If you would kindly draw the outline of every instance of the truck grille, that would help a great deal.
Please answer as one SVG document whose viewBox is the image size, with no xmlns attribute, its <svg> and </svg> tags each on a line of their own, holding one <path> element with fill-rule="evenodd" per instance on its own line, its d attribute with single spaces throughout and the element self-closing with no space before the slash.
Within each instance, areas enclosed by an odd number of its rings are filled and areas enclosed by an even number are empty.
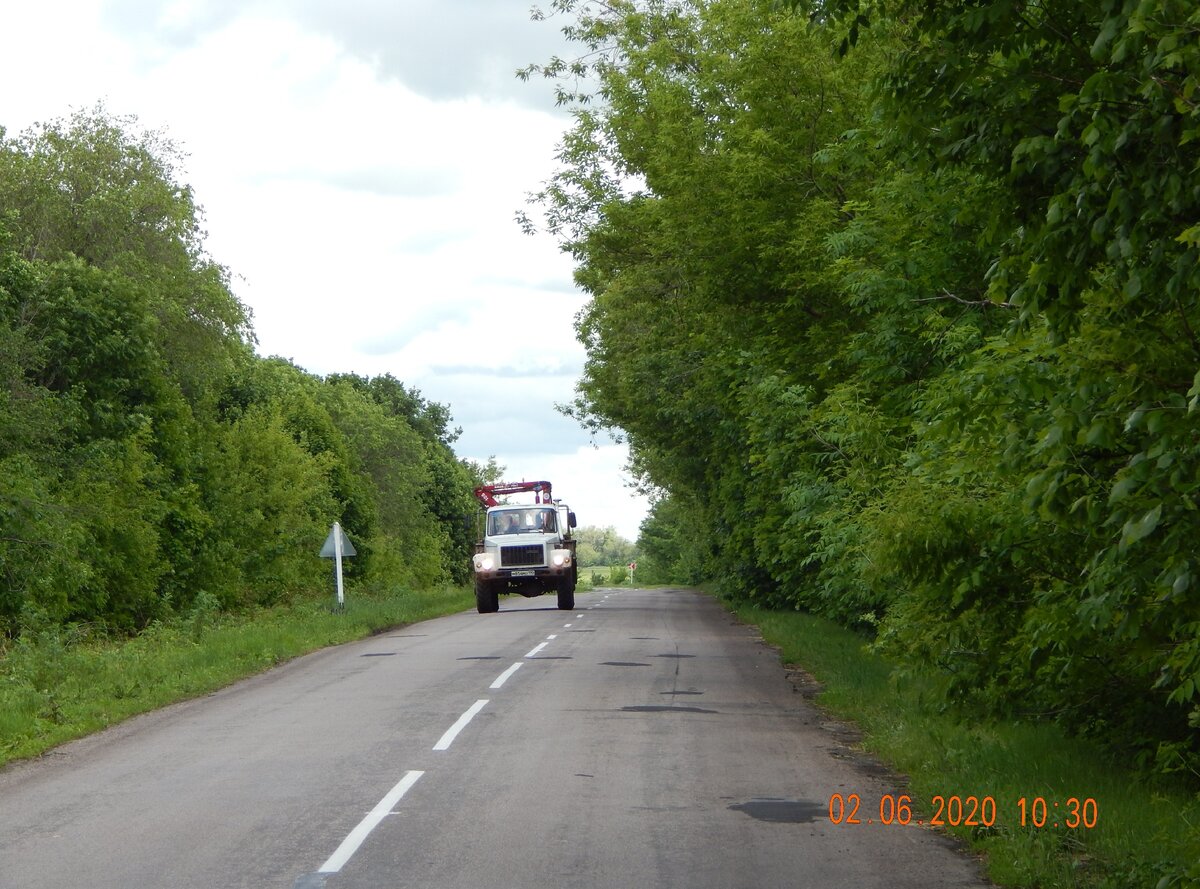
<svg viewBox="0 0 1200 889">
<path fill-rule="evenodd" d="M 519 546 L 507 546 L 501 547 L 501 567 L 530 566 L 541 566 L 545 564 L 545 554 L 543 545 L 523 545 Z"/>
</svg>

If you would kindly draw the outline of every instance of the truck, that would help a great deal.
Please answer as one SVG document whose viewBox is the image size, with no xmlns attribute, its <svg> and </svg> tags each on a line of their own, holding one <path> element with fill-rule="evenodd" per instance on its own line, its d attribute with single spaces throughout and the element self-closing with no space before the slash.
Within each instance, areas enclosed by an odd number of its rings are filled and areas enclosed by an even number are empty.
<svg viewBox="0 0 1200 889">
<path fill-rule="evenodd" d="M 560 611 L 573 609 L 578 574 L 575 539 L 572 532 L 576 525 L 576 516 L 563 501 L 552 499 L 552 487 L 549 481 L 522 482 L 489 483 L 473 489 L 484 510 L 482 533 L 472 560 L 477 609 L 480 614 L 499 611 L 499 594 L 514 593 L 530 598 L 554 591 Z M 519 504 L 501 502 L 498 498 L 517 493 L 533 493 L 535 502 Z"/>
</svg>

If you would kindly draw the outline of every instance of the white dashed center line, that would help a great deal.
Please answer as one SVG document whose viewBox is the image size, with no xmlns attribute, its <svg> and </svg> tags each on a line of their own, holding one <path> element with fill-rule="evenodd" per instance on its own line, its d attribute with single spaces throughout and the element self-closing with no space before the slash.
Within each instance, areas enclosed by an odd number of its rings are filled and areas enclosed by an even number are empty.
<svg viewBox="0 0 1200 889">
<path fill-rule="evenodd" d="M 522 662 L 517 662 L 506 670 L 488 687 L 492 690 L 501 688 L 508 679 L 522 666 Z"/>
<path fill-rule="evenodd" d="M 351 858 L 370 834 L 387 815 L 391 814 L 398 803 L 426 772 L 418 770 L 410 770 L 404 776 L 364 818 L 350 833 L 318 871 L 322 875 L 338 873 Z M 462 731 L 481 710 L 489 703 L 488 699 L 479 699 L 441 736 L 433 748 L 434 752 L 447 750 Z M 521 667 L 523 662 L 516 662 L 497 677 L 488 688 L 493 690 L 500 689 Z M 553 640 L 557 639 L 557 634 L 549 634 L 546 639 L 528 652 L 523 658 L 534 658 Z M 573 623 L 565 623 L 563 629 L 572 628 Z M 575 619 L 584 618 L 584 613 L 577 613 Z"/>
<path fill-rule="evenodd" d="M 487 698 L 476 701 L 445 733 L 433 747 L 433 751 L 443 751 L 449 748 L 457 736 L 466 726 L 483 708 L 488 702 Z"/>
<path fill-rule="evenodd" d="M 355 827 L 329 859 L 321 867 L 318 873 L 325 874 L 338 873 L 375 827 L 390 813 L 399 801 L 423 775 L 423 771 L 412 770 L 408 772 L 359 824 Z"/>
</svg>

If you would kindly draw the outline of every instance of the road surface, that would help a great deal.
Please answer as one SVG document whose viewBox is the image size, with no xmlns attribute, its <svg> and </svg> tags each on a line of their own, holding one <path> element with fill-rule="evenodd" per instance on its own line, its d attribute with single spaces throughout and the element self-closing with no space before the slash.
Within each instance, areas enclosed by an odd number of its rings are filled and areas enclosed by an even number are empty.
<svg viewBox="0 0 1200 889">
<path fill-rule="evenodd" d="M 776 654 L 712 600 L 693 591 L 622 589 L 580 594 L 575 611 L 559 612 L 552 597 L 503 600 L 497 615 L 458 614 L 310 655 L 205 698 L 167 708 L 0 772 L 0 888 L 5 889 L 231 889 L 311 889 L 601 887 L 928 889 L 983 887 L 977 864 L 925 827 L 831 824 L 828 804 L 833 793 L 860 795 L 865 820 L 883 794 L 903 792 L 883 772 L 859 764 L 786 677 Z"/>
</svg>

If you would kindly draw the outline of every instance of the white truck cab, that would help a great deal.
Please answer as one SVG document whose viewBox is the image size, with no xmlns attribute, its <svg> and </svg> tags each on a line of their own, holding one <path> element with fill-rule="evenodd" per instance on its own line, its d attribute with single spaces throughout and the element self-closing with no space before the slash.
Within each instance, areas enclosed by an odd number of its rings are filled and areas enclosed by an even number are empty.
<svg viewBox="0 0 1200 889">
<path fill-rule="evenodd" d="M 484 524 L 483 538 L 476 546 L 473 562 L 477 608 L 480 613 L 498 611 L 500 592 L 514 592 L 527 597 L 536 597 L 553 590 L 557 595 L 559 609 L 573 609 L 577 575 L 575 554 L 576 542 L 571 533 L 576 524 L 574 515 L 562 501 L 544 501 L 532 504 L 500 504 L 488 507 Z"/>
</svg>

